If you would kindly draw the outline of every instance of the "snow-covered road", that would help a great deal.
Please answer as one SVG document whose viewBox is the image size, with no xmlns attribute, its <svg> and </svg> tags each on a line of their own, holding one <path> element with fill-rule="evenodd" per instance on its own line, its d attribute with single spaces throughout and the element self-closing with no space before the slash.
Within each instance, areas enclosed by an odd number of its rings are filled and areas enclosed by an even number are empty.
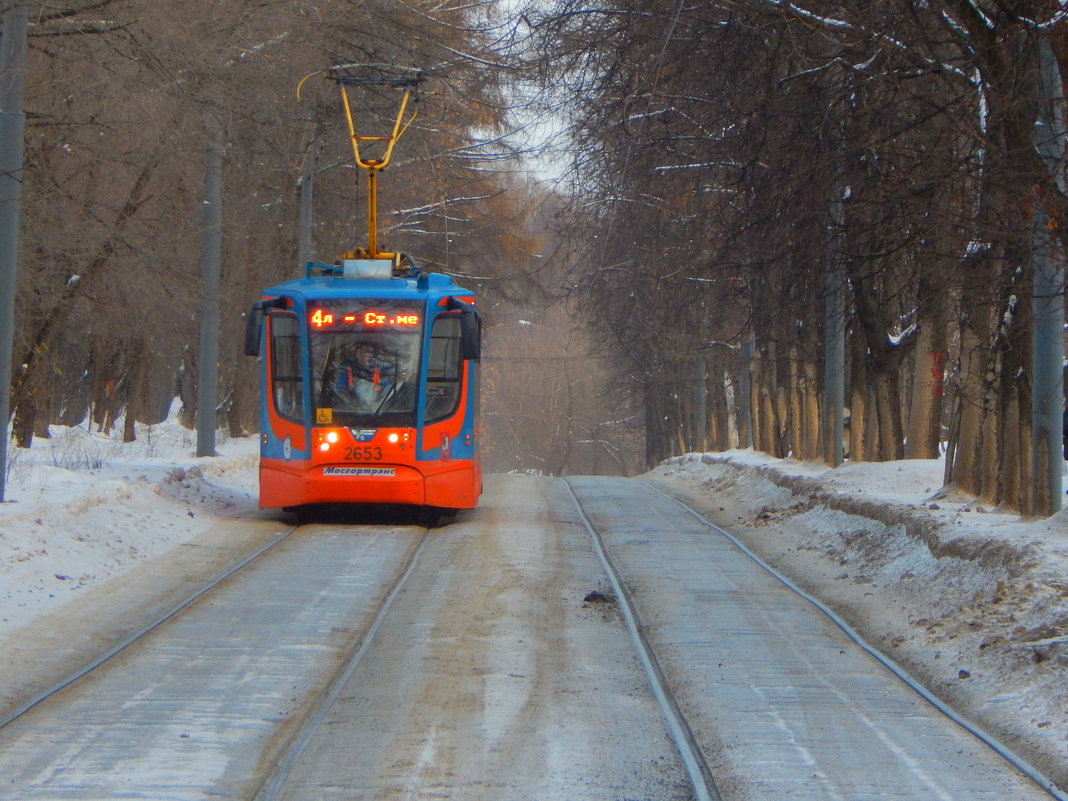
<svg viewBox="0 0 1068 801">
<path fill-rule="evenodd" d="M 1029 522 L 961 496 L 939 491 L 941 467 L 937 462 L 850 464 L 838 469 L 774 459 L 750 452 L 673 459 L 648 477 L 664 488 L 683 496 L 803 586 L 832 605 L 873 643 L 918 677 L 936 694 L 987 728 L 1054 778 L 1068 780 L 1068 647 L 1068 514 Z M 146 442 L 125 446 L 73 429 L 25 454 L 10 475 L 8 503 L 0 506 L 0 705 L 10 705 L 93 651 L 115 641 L 197 580 L 278 533 L 282 524 L 255 508 L 255 440 L 223 442 L 219 459 L 194 459 L 188 432 L 158 431 Z M 523 555 L 522 540 L 507 545 Z"/>
</svg>

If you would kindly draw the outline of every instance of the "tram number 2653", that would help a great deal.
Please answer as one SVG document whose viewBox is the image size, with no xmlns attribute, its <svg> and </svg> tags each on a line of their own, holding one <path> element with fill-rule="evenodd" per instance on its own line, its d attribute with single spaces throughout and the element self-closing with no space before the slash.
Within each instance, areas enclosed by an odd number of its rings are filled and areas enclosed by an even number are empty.
<svg viewBox="0 0 1068 801">
<path fill-rule="evenodd" d="M 363 447 L 345 447 L 345 459 L 351 461 L 380 461 L 383 457 L 383 453 L 381 447 L 374 447 L 367 446 Z"/>
</svg>

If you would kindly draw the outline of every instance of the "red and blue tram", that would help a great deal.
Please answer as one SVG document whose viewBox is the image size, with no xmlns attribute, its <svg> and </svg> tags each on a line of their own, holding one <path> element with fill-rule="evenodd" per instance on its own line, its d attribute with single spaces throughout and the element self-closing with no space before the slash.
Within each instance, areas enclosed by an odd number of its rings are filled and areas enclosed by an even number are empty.
<svg viewBox="0 0 1068 801">
<path fill-rule="evenodd" d="M 261 358 L 261 443 L 259 504 L 264 507 L 296 507 L 325 503 L 373 503 L 410 505 L 450 510 L 474 508 L 481 492 L 482 478 L 479 451 L 479 370 L 481 322 L 473 294 L 447 276 L 410 269 L 400 275 L 389 260 L 348 258 L 340 266 L 309 265 L 306 277 L 272 286 L 253 306 L 247 321 L 245 351 Z M 327 274 L 312 275 L 316 267 Z"/>
</svg>

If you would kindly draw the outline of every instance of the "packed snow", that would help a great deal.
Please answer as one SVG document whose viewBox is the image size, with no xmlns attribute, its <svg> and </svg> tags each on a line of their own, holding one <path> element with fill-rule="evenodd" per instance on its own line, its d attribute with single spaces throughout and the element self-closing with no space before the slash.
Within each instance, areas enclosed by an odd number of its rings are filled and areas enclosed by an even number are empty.
<svg viewBox="0 0 1068 801">
<path fill-rule="evenodd" d="M 1048 519 L 1026 520 L 942 487 L 943 464 L 937 460 L 847 464 L 832 471 L 824 465 L 776 459 L 747 450 L 721 454 L 692 454 L 670 460 L 643 478 L 684 499 L 849 621 L 864 637 L 964 715 L 976 721 L 1066 788 L 1068 781 L 1068 510 Z M 129 444 L 85 428 L 53 428 L 51 438 L 37 438 L 31 450 L 12 449 L 5 502 L 0 509 L 0 717 L 109 641 L 205 575 L 214 574 L 286 526 L 256 504 L 256 438 L 219 440 L 217 457 L 195 458 L 195 435 L 173 420 L 139 430 L 138 441 Z"/>
</svg>

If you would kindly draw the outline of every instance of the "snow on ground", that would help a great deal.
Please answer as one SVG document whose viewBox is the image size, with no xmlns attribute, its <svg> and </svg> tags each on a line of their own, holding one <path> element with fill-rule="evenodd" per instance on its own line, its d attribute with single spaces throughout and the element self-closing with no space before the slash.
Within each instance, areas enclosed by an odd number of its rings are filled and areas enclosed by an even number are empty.
<svg viewBox="0 0 1068 801">
<path fill-rule="evenodd" d="M 964 714 L 976 720 L 1064 786 L 1068 784 L 1068 511 L 1049 519 L 1026 521 L 954 492 L 942 492 L 942 464 L 933 460 L 845 465 L 839 468 L 774 459 L 748 450 L 723 454 L 687 455 L 666 463 L 645 477 L 690 502 L 852 623 L 864 636 Z M 217 458 L 195 458 L 195 435 L 174 421 L 139 430 L 139 441 L 127 444 L 82 428 L 54 428 L 52 439 L 36 439 L 30 451 L 12 449 L 5 504 L 0 505 L 0 719 L 14 703 L 63 676 L 63 671 L 127 627 L 208 574 L 214 574 L 284 526 L 256 505 L 256 438 L 219 441 Z"/>
<path fill-rule="evenodd" d="M 195 433 L 184 428 L 173 417 L 167 423 L 141 429 L 138 441 L 125 444 L 118 438 L 96 434 L 84 428 L 54 427 L 51 439 L 35 438 L 31 450 L 11 449 L 6 491 L 7 503 L 0 505 L 0 638 L 136 566 L 194 540 L 220 518 L 261 515 L 255 503 L 257 444 L 251 437 L 220 442 L 216 458 L 195 458 Z"/>
<path fill-rule="evenodd" d="M 5 502 L 0 509 L 0 719 L 152 621 L 286 526 L 257 507 L 257 444 L 253 437 L 227 441 L 221 431 L 217 441 L 217 457 L 195 458 L 195 433 L 183 428 L 174 416 L 162 425 L 139 428 L 137 442 L 121 443 L 121 423 L 111 437 L 82 428 L 53 427 L 51 439 L 35 438 L 32 449 L 10 449 Z"/>
</svg>

